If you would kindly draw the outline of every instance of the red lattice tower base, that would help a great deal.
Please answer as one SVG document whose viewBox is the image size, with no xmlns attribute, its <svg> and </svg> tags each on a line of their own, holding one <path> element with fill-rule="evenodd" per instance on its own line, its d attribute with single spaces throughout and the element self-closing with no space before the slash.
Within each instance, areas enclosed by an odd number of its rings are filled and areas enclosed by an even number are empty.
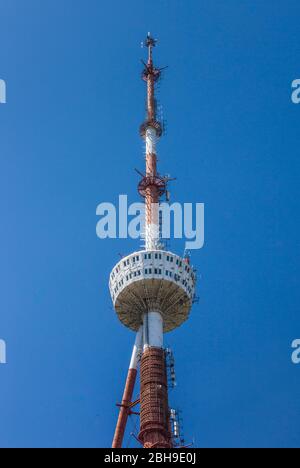
<svg viewBox="0 0 300 468">
<path fill-rule="evenodd" d="M 164 350 L 159 348 L 149 347 L 143 353 L 141 361 L 141 381 L 140 400 L 141 404 L 140 413 L 140 428 L 139 439 L 145 448 L 168 448 L 172 446 L 171 441 L 171 435 L 169 429 L 169 418 L 168 395 L 166 367 Z"/>
</svg>

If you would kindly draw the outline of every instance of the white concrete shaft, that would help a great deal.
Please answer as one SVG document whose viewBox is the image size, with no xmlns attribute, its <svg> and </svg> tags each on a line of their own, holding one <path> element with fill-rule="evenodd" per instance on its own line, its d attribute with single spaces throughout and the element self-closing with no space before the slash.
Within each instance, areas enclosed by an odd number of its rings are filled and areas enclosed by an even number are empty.
<svg viewBox="0 0 300 468">
<path fill-rule="evenodd" d="M 163 320 L 161 314 L 157 311 L 151 311 L 144 314 L 143 323 L 143 345 L 144 351 L 148 347 L 154 347 L 163 348 Z"/>
<path fill-rule="evenodd" d="M 157 209 L 157 213 L 153 214 L 153 219 L 157 218 L 155 223 L 146 224 L 145 229 L 145 244 L 146 250 L 154 250 L 158 249 L 160 236 L 159 235 L 159 222 L 158 211 Z M 154 210 L 156 205 L 158 204 L 153 204 L 152 206 Z"/>
<path fill-rule="evenodd" d="M 156 131 L 154 128 L 150 127 L 148 127 L 146 131 L 146 154 L 156 154 L 156 146 L 157 138 Z"/>
<path fill-rule="evenodd" d="M 129 369 L 137 369 L 138 364 L 141 356 L 142 351 L 143 337 L 143 326 L 141 325 L 136 335 L 135 341 L 134 345 L 130 362 Z"/>
</svg>

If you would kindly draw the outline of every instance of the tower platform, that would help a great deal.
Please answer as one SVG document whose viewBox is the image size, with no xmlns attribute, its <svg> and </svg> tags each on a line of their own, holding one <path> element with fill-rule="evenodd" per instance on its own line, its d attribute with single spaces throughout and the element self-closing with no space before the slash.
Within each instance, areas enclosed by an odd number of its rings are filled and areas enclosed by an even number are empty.
<svg viewBox="0 0 300 468">
<path fill-rule="evenodd" d="M 110 291 L 115 310 L 121 322 L 132 330 L 137 331 L 142 324 L 144 314 L 150 311 L 158 311 L 163 317 L 163 331 L 168 332 L 178 327 L 188 318 L 195 293 L 196 276 L 192 267 L 182 258 L 170 252 L 159 250 L 147 251 L 143 250 L 131 254 L 123 258 L 112 270 L 109 283 Z"/>
</svg>

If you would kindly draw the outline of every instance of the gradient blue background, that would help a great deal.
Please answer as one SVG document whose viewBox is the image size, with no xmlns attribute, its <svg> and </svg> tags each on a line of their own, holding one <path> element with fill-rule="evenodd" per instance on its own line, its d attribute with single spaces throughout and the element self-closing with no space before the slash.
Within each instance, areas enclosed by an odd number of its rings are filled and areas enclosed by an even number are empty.
<svg viewBox="0 0 300 468">
<path fill-rule="evenodd" d="M 171 405 L 182 408 L 186 443 L 194 441 L 196 447 L 300 446 L 300 367 L 291 363 L 291 341 L 300 337 L 299 302 L 299 157 L 300 105 L 291 104 L 291 81 L 300 77 L 299 0 L 160 1 L 38 0 L 0 0 L 0 77 L 7 82 L 7 105 L 0 105 L 0 195 L 1 205 L 0 338 L 6 339 L 8 364 L 0 366 L 0 445 L 4 447 L 93 447 L 110 445 L 117 414 L 115 403 L 120 399 L 134 335 L 120 325 L 112 309 L 107 283 L 110 271 L 119 258 L 118 253 L 127 254 L 139 245 L 135 240 L 99 240 L 95 234 L 97 204 L 103 201 L 117 202 L 118 194 L 127 193 L 130 201 L 137 201 L 136 186 L 138 179 L 133 167 L 143 168 L 143 152 L 137 129 L 144 117 L 144 86 L 140 79 L 142 50 L 139 44 L 149 29 L 161 41 L 154 55 L 159 66 L 169 65 L 162 82 L 159 96 L 169 128 L 159 147 L 160 170 L 178 178 L 171 186 L 172 201 L 205 202 L 205 247 L 192 255 L 199 277 L 198 292 L 200 299 L 194 308 L 189 321 L 165 339 L 175 350 L 178 387 L 171 394 Z M 182 254 L 183 242 L 172 242 L 172 248 Z M 125 444 L 136 445 L 132 437 L 126 436 Z"/>
</svg>

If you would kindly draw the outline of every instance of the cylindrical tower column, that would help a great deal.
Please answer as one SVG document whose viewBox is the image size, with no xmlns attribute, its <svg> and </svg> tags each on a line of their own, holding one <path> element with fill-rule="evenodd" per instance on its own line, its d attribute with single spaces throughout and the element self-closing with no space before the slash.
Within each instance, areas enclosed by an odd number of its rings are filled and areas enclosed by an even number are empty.
<svg viewBox="0 0 300 468">
<path fill-rule="evenodd" d="M 135 343 L 133 349 L 129 367 L 122 400 L 120 407 L 119 415 L 112 444 L 112 448 L 121 448 L 127 421 L 129 413 L 129 406 L 131 402 L 137 373 L 137 368 L 141 353 L 142 347 L 142 342 L 143 326 L 141 326 L 136 336 Z"/>
<path fill-rule="evenodd" d="M 156 311 L 150 311 L 144 314 L 143 325 L 143 350 L 145 351 L 147 347 L 152 347 L 163 348 L 163 320 L 160 312 Z"/>
</svg>

